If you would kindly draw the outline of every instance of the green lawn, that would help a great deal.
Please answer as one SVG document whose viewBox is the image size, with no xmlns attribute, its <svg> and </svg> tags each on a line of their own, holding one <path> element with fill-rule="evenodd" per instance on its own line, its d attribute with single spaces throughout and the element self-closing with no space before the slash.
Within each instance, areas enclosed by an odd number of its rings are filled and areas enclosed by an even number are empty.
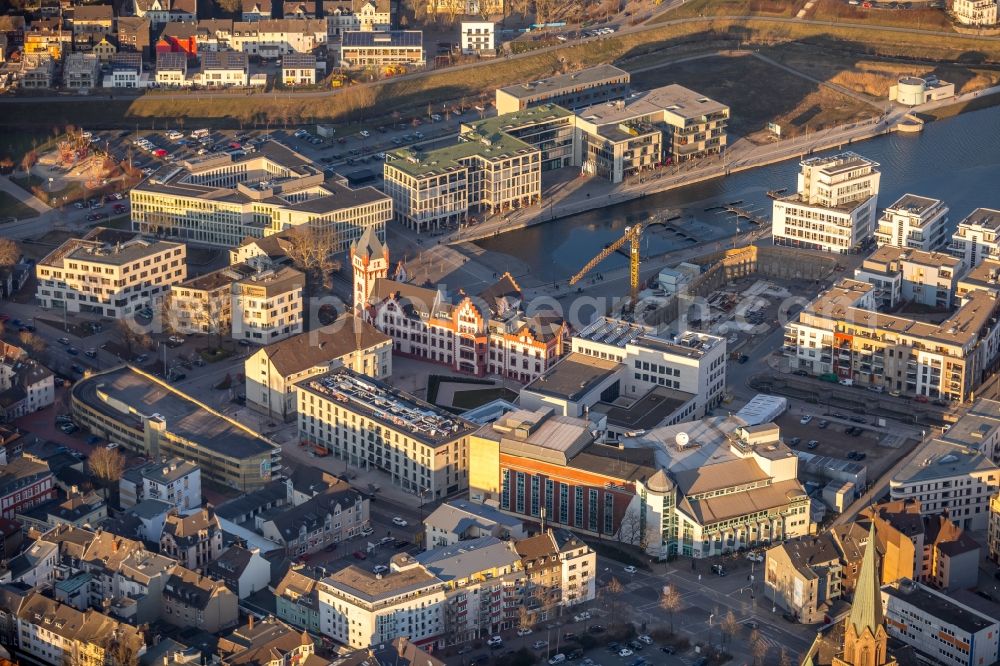
<svg viewBox="0 0 1000 666">
<path fill-rule="evenodd" d="M 0 191 L 0 221 L 6 221 L 12 217 L 19 220 L 38 216 L 38 212 L 20 201 L 15 197 L 9 193 Z"/>
</svg>

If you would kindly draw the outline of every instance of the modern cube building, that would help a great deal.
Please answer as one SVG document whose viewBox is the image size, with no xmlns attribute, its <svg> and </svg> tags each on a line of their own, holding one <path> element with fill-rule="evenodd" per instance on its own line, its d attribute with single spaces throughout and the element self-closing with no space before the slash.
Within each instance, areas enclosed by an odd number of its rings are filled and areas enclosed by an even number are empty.
<svg viewBox="0 0 1000 666">
<path fill-rule="evenodd" d="M 885 209 L 882 216 L 878 221 L 875 236 L 876 242 L 879 247 L 886 245 L 930 252 L 940 249 L 948 243 L 947 234 L 949 223 L 948 215 L 949 209 L 941 200 L 909 194 L 905 194 Z"/>
<path fill-rule="evenodd" d="M 984 259 L 1000 260 L 1000 211 L 986 208 L 978 208 L 958 223 L 956 230 L 952 236 L 951 249 L 952 253 L 961 258 L 966 270 L 972 269 L 979 265 Z"/>
<path fill-rule="evenodd" d="M 859 251 L 871 238 L 875 230 L 875 219 L 880 178 L 877 164 L 850 151 L 835 156 L 810 158 L 801 162 L 797 192 L 789 196 L 776 199 L 773 205 L 772 235 L 775 244 L 845 254 Z"/>
<path fill-rule="evenodd" d="M 41 307 L 63 309 L 67 312 L 89 312 L 116 319 L 124 318 L 146 307 L 169 290 L 172 285 L 183 281 L 186 276 L 186 246 L 182 243 L 146 238 L 137 233 L 97 227 L 80 239 L 69 239 L 39 262 L 35 269 L 38 282 L 36 296 Z"/>
<path fill-rule="evenodd" d="M 411 30 L 405 31 L 395 30 L 381 32 L 365 31 L 343 31 L 338 58 L 339 66 L 349 69 L 356 69 L 368 67 L 377 68 L 389 66 L 422 66 L 426 63 L 423 45 L 423 32 Z"/>
<path fill-rule="evenodd" d="M 186 241 L 231 248 L 239 245 L 246 237 L 258 238 L 303 225 L 329 239 L 334 251 L 346 251 L 367 226 L 375 227 L 381 235 L 386 222 L 392 218 L 392 199 L 372 187 L 350 188 L 343 179 L 329 178 L 306 157 L 276 142 L 265 142 L 254 154 L 243 155 L 223 153 L 187 160 L 164 167 L 131 191 L 132 225 L 135 230 L 174 236 Z"/>
</svg>

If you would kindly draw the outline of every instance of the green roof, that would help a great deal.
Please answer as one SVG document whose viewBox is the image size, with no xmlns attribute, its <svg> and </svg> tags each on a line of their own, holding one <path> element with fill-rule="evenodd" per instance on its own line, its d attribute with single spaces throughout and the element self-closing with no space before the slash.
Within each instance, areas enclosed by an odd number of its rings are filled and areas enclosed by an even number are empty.
<svg viewBox="0 0 1000 666">
<path fill-rule="evenodd" d="M 520 128 L 557 119 L 575 116 L 572 112 L 560 106 L 553 104 L 542 104 L 502 115 L 477 121 L 462 124 L 462 131 L 464 135 L 470 132 L 488 135 L 513 131 Z"/>
<path fill-rule="evenodd" d="M 466 166 L 460 162 L 477 156 L 488 161 L 514 156 L 520 153 L 538 152 L 530 145 L 503 132 L 477 138 L 470 135 L 463 136 L 460 143 L 425 152 L 408 149 L 398 149 L 387 153 L 386 164 L 414 177 L 431 175 Z"/>
</svg>

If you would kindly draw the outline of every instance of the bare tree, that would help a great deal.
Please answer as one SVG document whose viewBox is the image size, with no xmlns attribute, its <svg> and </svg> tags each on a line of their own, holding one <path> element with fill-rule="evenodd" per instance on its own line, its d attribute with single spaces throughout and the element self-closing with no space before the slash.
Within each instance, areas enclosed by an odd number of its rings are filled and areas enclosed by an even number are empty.
<svg viewBox="0 0 1000 666">
<path fill-rule="evenodd" d="M 534 615 L 528 610 L 526 606 L 522 605 L 519 610 L 519 620 L 518 625 L 519 629 L 530 631 L 534 625 Z"/>
<path fill-rule="evenodd" d="M 38 161 L 38 153 L 34 150 L 26 152 L 21 161 L 21 166 L 22 170 L 26 172 L 30 170 Z"/>
<path fill-rule="evenodd" d="M 730 609 L 725 616 L 720 625 L 720 630 L 723 637 L 723 650 L 729 644 L 734 636 L 738 633 L 739 625 L 736 617 L 733 611 Z"/>
<path fill-rule="evenodd" d="M 216 0 L 219 8 L 229 14 L 234 14 L 241 9 L 242 5 L 241 0 Z"/>
<path fill-rule="evenodd" d="M 19 340 L 22 346 L 35 353 L 35 354 L 39 354 L 47 348 L 47 345 L 44 339 L 36 333 L 28 330 L 24 330 L 19 333 Z"/>
<path fill-rule="evenodd" d="M 605 585 L 602 591 L 602 596 L 605 600 L 609 609 L 610 615 L 613 621 L 620 621 L 618 614 L 620 598 L 625 588 L 616 577 L 612 577 Z"/>
<path fill-rule="evenodd" d="M 317 232 L 311 225 L 305 224 L 286 231 L 284 235 L 290 242 L 287 252 L 296 267 L 306 273 L 307 277 L 311 283 L 318 283 L 327 289 L 331 283 L 331 273 L 339 267 L 339 263 L 334 257 L 334 249 L 331 234 Z"/>
<path fill-rule="evenodd" d="M 17 263 L 21 256 L 21 250 L 16 242 L 7 238 L 0 238 L 0 266 L 11 266 Z"/>
<path fill-rule="evenodd" d="M 766 663 L 765 660 L 769 649 L 767 643 L 765 642 L 758 629 L 753 629 L 750 636 L 750 644 L 755 666 Z"/>
<path fill-rule="evenodd" d="M 635 545 L 640 545 L 643 539 L 641 520 L 639 512 L 634 508 L 627 511 L 622 518 L 618 534 L 618 538 L 619 542 Z"/>
<path fill-rule="evenodd" d="M 682 601 L 681 596 L 675 586 L 671 585 L 662 592 L 659 602 L 661 609 L 668 613 L 670 620 L 670 627 L 671 633 L 674 633 L 674 613 L 681 609 Z"/>
<path fill-rule="evenodd" d="M 116 449 L 112 449 L 100 447 L 94 449 L 89 459 L 88 465 L 91 473 L 98 478 L 108 482 L 117 481 L 121 476 L 124 469 L 125 459 L 123 455 Z"/>
<path fill-rule="evenodd" d="M 144 641 L 136 628 L 122 624 L 104 639 L 105 666 L 137 666 L 139 657 L 138 648 Z"/>
<path fill-rule="evenodd" d="M 792 662 L 791 657 L 785 647 L 781 647 L 779 658 L 779 666 L 792 666 Z"/>
<path fill-rule="evenodd" d="M 134 355 L 133 352 L 138 348 L 149 348 L 151 345 L 151 339 L 149 335 L 141 331 L 134 329 L 128 320 L 118 320 L 116 324 L 115 335 L 126 352 L 126 361 L 130 361 Z"/>
</svg>

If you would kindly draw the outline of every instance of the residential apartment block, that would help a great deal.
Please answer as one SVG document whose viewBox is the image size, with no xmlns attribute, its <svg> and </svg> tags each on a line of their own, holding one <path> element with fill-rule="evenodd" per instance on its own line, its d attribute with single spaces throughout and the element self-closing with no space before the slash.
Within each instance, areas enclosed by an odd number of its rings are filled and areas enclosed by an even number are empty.
<svg viewBox="0 0 1000 666">
<path fill-rule="evenodd" d="M 124 471 L 119 481 L 119 494 L 121 507 L 126 509 L 146 500 L 156 500 L 165 502 L 182 511 L 200 508 L 202 502 L 201 485 L 201 471 L 199 465 L 176 456 L 161 462 L 154 461 Z"/>
<path fill-rule="evenodd" d="M 289 556 L 299 556 L 315 553 L 331 545 L 335 545 L 357 536 L 370 525 L 370 500 L 344 481 L 323 472 L 316 474 L 297 470 L 289 482 L 293 497 L 293 507 L 284 507 L 263 513 L 255 519 L 255 527 L 261 535 L 284 549 Z M 295 497 L 296 493 L 306 490 L 303 496 Z M 300 481 L 296 476 L 306 477 Z"/>
<path fill-rule="evenodd" d="M 311 53 L 327 43 L 327 23 L 320 19 L 262 19 L 258 21 L 242 22 L 234 22 L 231 35 L 228 39 L 228 47 L 235 51 L 262 58 L 273 59 L 292 53 Z"/>
<path fill-rule="evenodd" d="M 967 294 L 963 305 L 939 324 L 878 313 L 875 285 L 850 279 L 841 279 L 830 289 L 822 293 L 785 326 L 784 352 L 794 370 L 803 370 L 815 375 L 832 373 L 861 385 L 881 387 L 908 394 L 967 401 L 997 356 L 1000 345 L 1000 306 L 989 292 L 977 290 Z"/>
<path fill-rule="evenodd" d="M 281 452 L 277 445 L 243 425 L 140 370 L 127 366 L 99 372 L 76 383 L 71 389 L 71 409 L 75 422 L 92 433 L 113 441 L 146 457 L 179 456 L 199 464 L 203 475 L 212 481 L 246 492 L 265 486 L 281 468 Z"/>
<path fill-rule="evenodd" d="M 914 648 L 919 654 L 924 655 L 934 663 L 950 666 L 972 666 L 997 662 L 1000 621 L 920 583 L 903 579 L 882 587 L 881 595 L 886 629 L 890 637 Z"/>
<path fill-rule="evenodd" d="M 233 284 L 232 319 L 232 338 L 239 340 L 245 340 L 255 343 L 272 343 L 300 334 L 303 330 L 303 306 L 302 291 L 305 285 L 305 279 L 303 273 L 290 267 L 281 268 L 259 272 Z"/>
<path fill-rule="evenodd" d="M 65 88 L 77 90 L 85 90 L 97 87 L 99 83 L 100 64 L 96 55 L 92 53 L 77 53 L 68 54 L 63 63 L 63 83 Z"/>
<path fill-rule="evenodd" d="M 8 422 L 52 405 L 55 399 L 55 382 L 53 372 L 33 359 L 22 348 L 0 341 L 0 422 Z"/>
<path fill-rule="evenodd" d="M 193 570 L 202 570 L 210 563 L 216 560 L 223 553 L 223 531 L 218 519 L 210 508 L 203 508 L 186 515 L 173 510 L 166 518 L 159 543 L 160 553 L 177 561 L 183 566 Z"/>
<path fill-rule="evenodd" d="M 496 57 L 495 23 L 488 21 L 461 21 L 461 47 L 463 55 L 479 55 L 483 57 Z"/>
<path fill-rule="evenodd" d="M 244 264 L 237 264 L 191 278 L 171 287 L 165 313 L 169 320 L 171 329 L 182 334 L 213 334 L 224 338 L 232 334 L 233 290 L 236 283 L 256 273 L 253 268 Z"/>
<path fill-rule="evenodd" d="M 48 465 L 19 456 L 0 468 L 0 517 L 11 520 L 18 513 L 53 500 L 57 497 L 55 479 Z"/>
<path fill-rule="evenodd" d="M 390 0 L 363 0 L 359 9 L 356 0 L 322 0 L 323 15 L 327 23 L 328 36 L 331 42 L 339 40 L 344 33 L 350 31 L 382 32 L 390 30 L 392 21 Z"/>
<path fill-rule="evenodd" d="M 885 245 L 931 252 L 941 249 L 948 244 L 947 233 L 949 225 L 949 209 L 941 200 L 910 194 L 905 194 L 885 209 L 882 216 L 877 222 L 875 241 L 880 248 Z"/>
<path fill-rule="evenodd" d="M 407 635 L 413 643 L 440 647 L 517 627 L 522 605 L 539 620 L 543 612 L 592 600 L 595 596 L 596 554 L 580 540 L 567 533 L 549 531 L 521 541 L 505 541 L 489 536 L 429 550 L 415 556 L 400 553 L 391 559 L 389 572 L 377 576 L 352 565 L 318 581 L 317 590 L 321 633 L 357 649 L 382 643 L 393 635 Z M 551 605 L 544 609 L 539 605 L 541 594 L 550 594 Z"/>
<path fill-rule="evenodd" d="M 904 303 L 920 304 L 932 309 L 948 311 L 952 308 L 959 275 L 962 270 L 961 260 L 948 254 L 903 248 L 895 246 L 883 246 L 867 257 L 859 268 L 855 269 L 854 279 L 874 285 L 876 302 L 879 310 L 892 310 Z"/>
<path fill-rule="evenodd" d="M 608 63 L 573 72 L 555 76 L 528 83 L 513 85 L 497 89 L 495 95 L 495 105 L 499 116 L 543 104 L 552 104 L 571 109 L 587 107 L 628 97 L 630 90 L 630 73 Z"/>
<path fill-rule="evenodd" d="M 498 374 L 525 382 L 548 370 L 562 354 L 566 328 L 562 320 L 545 317 L 526 317 L 521 305 L 523 298 L 520 288 L 508 273 L 474 297 L 463 293 L 453 296 L 441 291 L 387 278 L 389 263 L 389 251 L 372 230 L 366 233 L 350 252 L 353 271 L 355 312 L 393 339 L 393 351 L 444 364 L 456 370 L 477 375 Z"/>
<path fill-rule="evenodd" d="M 41 306 L 76 313 L 93 313 L 115 319 L 121 319 L 151 305 L 155 299 L 163 295 L 171 285 L 183 281 L 186 276 L 186 246 L 182 243 L 143 238 L 140 234 L 97 227 L 79 239 L 69 239 L 36 264 L 37 289 L 36 296 Z"/>
<path fill-rule="evenodd" d="M 963 260 L 964 267 L 968 270 L 976 267 L 986 259 L 1000 260 L 1000 211 L 986 208 L 978 208 L 958 223 L 956 230 L 952 237 L 951 252 Z"/>
<path fill-rule="evenodd" d="M 188 241 L 231 248 L 239 245 L 248 237 L 259 238 L 303 225 L 330 240 L 334 251 L 344 251 L 371 225 L 381 234 L 385 223 L 392 218 L 392 199 L 371 187 L 352 189 L 341 179 L 328 178 L 309 159 L 275 142 L 261 144 L 256 153 L 240 156 L 220 154 L 187 160 L 163 168 L 131 191 L 132 227 L 140 231 L 165 233 Z"/>
<path fill-rule="evenodd" d="M 299 439 L 313 446 L 324 449 L 353 466 L 372 466 L 389 474 L 393 482 L 405 489 L 428 498 L 444 497 L 467 487 L 469 480 L 468 437 L 474 427 L 461 419 L 375 380 L 341 367 L 324 374 L 302 380 L 296 384 Z"/>
<path fill-rule="evenodd" d="M 927 584 L 937 589 L 946 591 L 976 587 L 980 548 L 978 544 L 944 513 L 929 515 L 923 514 L 921 502 L 913 500 L 884 502 L 865 509 L 866 516 L 875 522 L 878 547 L 882 557 L 882 580 L 886 585 L 903 578 Z"/>
<path fill-rule="evenodd" d="M 772 223 L 774 244 L 813 249 L 843 254 L 856 252 L 871 239 L 874 232 L 880 176 L 877 163 L 849 151 L 835 156 L 810 158 L 802 161 L 796 194 L 774 200 Z"/>
<path fill-rule="evenodd" d="M 262 347 L 249 357 L 244 364 L 246 398 L 248 406 L 267 414 L 270 419 L 290 420 L 295 417 L 297 397 L 293 385 L 306 377 L 322 374 L 337 366 L 344 366 L 360 374 L 383 380 L 391 376 L 392 360 L 392 340 L 359 317 L 346 315 L 330 325 Z"/>
<path fill-rule="evenodd" d="M 998 11 L 998 4 L 996 0 L 954 0 L 951 11 L 957 21 L 964 25 L 991 27 L 997 25 Z"/>
<path fill-rule="evenodd" d="M 337 59 L 340 67 L 351 69 L 405 66 L 421 67 L 427 63 L 423 46 L 423 31 L 412 31 L 392 30 L 381 32 L 348 30 L 342 32 Z"/>
<path fill-rule="evenodd" d="M 941 436 L 930 435 L 920 446 L 912 459 L 891 477 L 889 485 L 891 499 L 896 500 L 912 500 L 919 503 L 921 515 L 932 515 L 946 511 L 949 519 L 965 530 L 987 530 L 990 517 L 990 499 L 1000 488 L 1000 469 L 994 460 L 997 453 L 994 440 L 992 447 L 978 430 L 983 418 L 972 412 L 960 418 L 954 426 L 960 426 L 953 436 L 950 430 Z M 996 410 L 1000 405 L 994 401 L 979 401 L 976 406 Z"/>
</svg>

